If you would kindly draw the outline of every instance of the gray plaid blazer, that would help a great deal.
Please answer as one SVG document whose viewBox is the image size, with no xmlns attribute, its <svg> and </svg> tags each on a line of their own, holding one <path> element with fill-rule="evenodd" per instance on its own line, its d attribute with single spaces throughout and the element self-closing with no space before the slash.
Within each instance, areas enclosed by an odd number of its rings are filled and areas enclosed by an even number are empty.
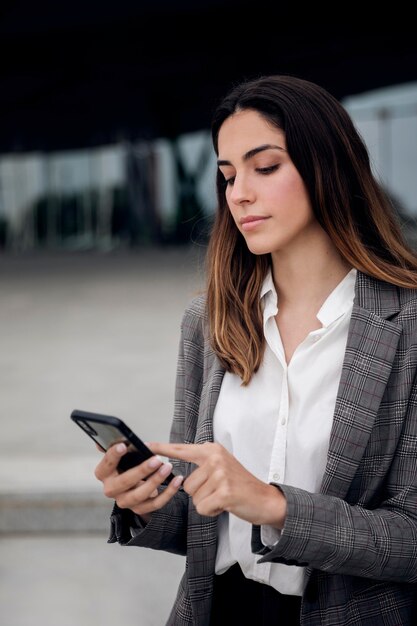
<svg viewBox="0 0 417 626">
<path fill-rule="evenodd" d="M 307 566 L 308 580 L 302 602 L 301 625 L 306 626 L 411 626 L 417 624 L 417 355 L 417 291 L 403 289 L 378 281 L 358 272 L 355 299 L 335 411 L 327 462 L 320 493 L 310 493 L 298 488 L 280 485 L 287 498 L 288 514 L 280 542 L 270 551 L 260 541 L 259 527 L 253 527 L 252 550 L 260 555 L 260 560 Z M 186 567 L 167 626 L 208 626 L 209 621 L 216 551 L 216 518 L 199 516 L 185 492 L 179 492 L 164 508 L 153 515 L 150 523 L 133 538 L 129 527 L 138 524 L 130 510 L 113 509 L 110 542 L 153 548 L 186 556 Z M 175 407 L 171 436 L 173 442 L 202 443 L 213 439 L 212 419 L 224 373 L 205 336 L 205 301 L 201 296 L 194 300 L 184 314 L 178 364 Z M 194 467 L 174 461 L 176 471 L 188 475 Z"/>
</svg>

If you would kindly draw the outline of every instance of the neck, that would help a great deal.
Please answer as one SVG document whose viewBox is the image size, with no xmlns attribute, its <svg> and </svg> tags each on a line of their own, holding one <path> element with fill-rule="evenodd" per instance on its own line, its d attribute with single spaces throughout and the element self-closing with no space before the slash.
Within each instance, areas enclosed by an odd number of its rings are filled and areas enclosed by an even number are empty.
<svg viewBox="0 0 417 626">
<path fill-rule="evenodd" d="M 280 305 L 299 306 L 303 307 L 307 305 L 319 308 L 326 298 L 348 273 L 351 267 L 340 255 L 327 235 L 307 249 L 305 247 L 300 255 L 295 251 L 280 251 L 272 253 L 272 273 L 279 299 Z"/>
</svg>

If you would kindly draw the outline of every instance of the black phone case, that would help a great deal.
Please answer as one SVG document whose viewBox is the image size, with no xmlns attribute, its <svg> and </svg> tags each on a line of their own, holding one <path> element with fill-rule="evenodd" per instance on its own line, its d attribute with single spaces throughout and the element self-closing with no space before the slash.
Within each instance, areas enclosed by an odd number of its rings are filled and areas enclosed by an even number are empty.
<svg viewBox="0 0 417 626">
<path fill-rule="evenodd" d="M 130 450 L 121 458 L 117 468 L 120 473 L 141 463 L 154 455 L 153 453 L 135 433 L 119 418 L 113 416 L 74 409 L 71 414 L 71 419 L 92 439 L 104 450 L 118 442 L 125 442 L 128 446 L 131 445 L 136 449 Z M 171 480 L 175 476 L 171 473 L 164 482 Z"/>
</svg>

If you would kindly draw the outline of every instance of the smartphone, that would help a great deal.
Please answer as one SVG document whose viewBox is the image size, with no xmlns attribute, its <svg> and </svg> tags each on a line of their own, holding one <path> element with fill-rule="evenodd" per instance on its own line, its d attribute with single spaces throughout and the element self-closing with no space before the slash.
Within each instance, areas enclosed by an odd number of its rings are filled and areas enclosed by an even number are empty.
<svg viewBox="0 0 417 626">
<path fill-rule="evenodd" d="M 88 436 L 96 442 L 103 451 L 105 451 L 114 444 L 122 442 L 127 445 L 128 450 L 121 459 L 117 467 L 119 472 L 125 471 L 141 463 L 147 459 L 155 455 L 146 445 L 121 419 L 117 417 L 84 411 L 76 409 L 72 411 L 70 417 Z M 172 473 L 167 477 L 165 482 L 169 482 L 175 476 Z"/>
</svg>

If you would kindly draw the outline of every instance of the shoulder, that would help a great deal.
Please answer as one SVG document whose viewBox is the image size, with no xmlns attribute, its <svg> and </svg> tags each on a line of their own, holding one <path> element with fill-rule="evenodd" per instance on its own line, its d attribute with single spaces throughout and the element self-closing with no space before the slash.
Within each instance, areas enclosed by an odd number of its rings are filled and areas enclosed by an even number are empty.
<svg viewBox="0 0 417 626">
<path fill-rule="evenodd" d="M 401 312 L 406 309 L 411 310 L 416 310 L 417 306 L 417 289 L 400 287 L 388 282 L 383 281 L 370 276 L 358 271 L 357 276 L 355 290 L 355 299 L 357 304 L 374 312 L 384 317 L 390 317 Z"/>
<path fill-rule="evenodd" d="M 189 303 L 186 308 L 183 317 L 186 318 L 190 317 L 205 318 L 206 316 L 206 293 L 201 293 L 193 298 Z"/>
<path fill-rule="evenodd" d="M 417 306 L 417 289 L 409 289 L 398 287 L 398 292 L 400 304 L 401 309 L 406 308 L 410 308 L 416 310 Z"/>
<path fill-rule="evenodd" d="M 399 326 L 402 330 L 402 340 L 415 345 L 417 337 L 417 289 L 400 287 L 392 284 L 366 275 L 358 271 L 356 286 L 356 294 L 355 301 L 361 308 L 371 312 L 381 318 Z"/>
<path fill-rule="evenodd" d="M 200 294 L 192 299 L 187 306 L 183 314 L 181 326 L 182 332 L 185 339 L 194 340 L 203 343 L 204 331 L 207 319 L 206 298 L 205 294 Z"/>
<path fill-rule="evenodd" d="M 403 326 L 404 330 L 408 331 L 414 339 L 417 338 L 416 331 L 417 333 L 417 289 L 412 289 L 398 288 L 398 295 L 400 303 L 400 309 L 397 320 Z"/>
</svg>

